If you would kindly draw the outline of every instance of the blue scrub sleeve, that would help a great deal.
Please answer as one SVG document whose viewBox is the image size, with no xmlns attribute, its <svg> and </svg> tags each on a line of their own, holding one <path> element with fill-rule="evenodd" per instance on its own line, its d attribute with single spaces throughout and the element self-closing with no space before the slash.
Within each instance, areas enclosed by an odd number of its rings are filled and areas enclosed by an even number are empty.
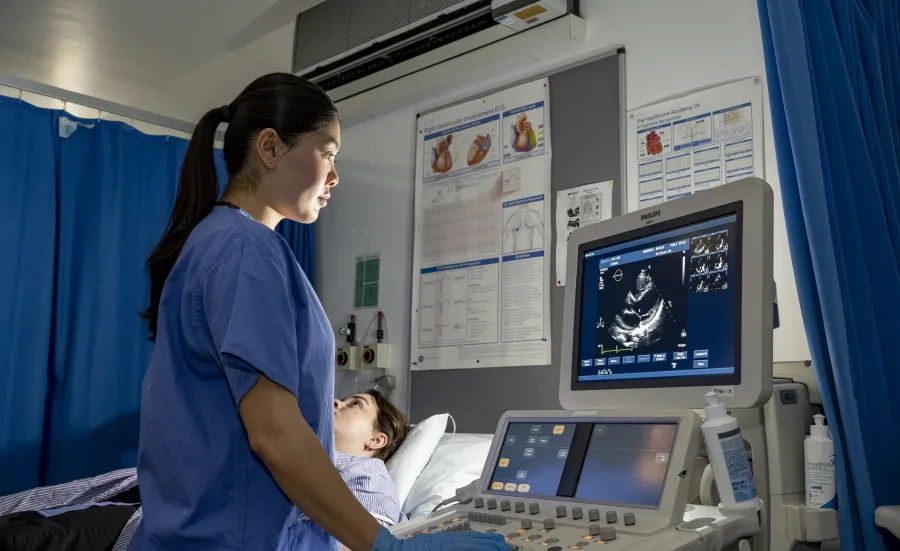
<svg viewBox="0 0 900 551">
<path fill-rule="evenodd" d="M 252 245 L 246 245 L 240 249 L 231 253 L 212 270 L 202 284 L 202 305 L 204 316 L 234 400 L 237 405 L 256 382 L 260 373 L 296 396 L 298 391 L 299 377 L 296 309 L 299 305 L 292 293 L 290 283 L 281 259 L 269 252 Z"/>
</svg>

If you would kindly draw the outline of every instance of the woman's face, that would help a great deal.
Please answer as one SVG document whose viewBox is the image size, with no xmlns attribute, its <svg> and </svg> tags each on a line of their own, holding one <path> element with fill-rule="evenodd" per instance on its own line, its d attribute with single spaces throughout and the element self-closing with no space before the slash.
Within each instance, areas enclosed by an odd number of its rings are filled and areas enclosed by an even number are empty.
<svg viewBox="0 0 900 551">
<path fill-rule="evenodd" d="M 335 166 L 335 158 L 340 148 L 340 126 L 338 122 L 333 122 L 324 129 L 315 133 L 303 136 L 290 148 L 281 145 L 275 166 L 265 183 L 266 202 L 281 216 L 302 223 L 313 223 L 318 217 L 320 209 L 325 207 L 330 197 L 330 191 L 338 182 L 338 175 Z"/>
<path fill-rule="evenodd" d="M 371 396 L 367 394 L 359 394 L 339 400 L 334 400 L 334 423 L 335 449 L 342 453 L 363 457 L 372 457 L 388 443 L 386 435 L 376 430 L 376 422 L 378 414 L 378 409 Z"/>
</svg>

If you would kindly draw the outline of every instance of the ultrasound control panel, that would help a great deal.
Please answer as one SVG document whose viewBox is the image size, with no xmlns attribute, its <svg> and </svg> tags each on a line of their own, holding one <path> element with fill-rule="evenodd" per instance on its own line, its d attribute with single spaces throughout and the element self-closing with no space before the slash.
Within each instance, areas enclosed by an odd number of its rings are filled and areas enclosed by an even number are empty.
<svg viewBox="0 0 900 551">
<path fill-rule="evenodd" d="M 699 417 L 691 411 L 662 411 L 638 418 L 633 410 L 594 412 L 507 412 L 499 423 L 480 481 L 480 491 L 470 502 L 451 511 L 400 525 L 393 532 L 403 538 L 431 532 L 471 530 L 502 534 L 515 549 L 578 549 L 601 545 L 632 549 L 690 549 L 697 541 L 696 534 L 667 530 L 682 522 L 685 514 L 686 494 L 692 471 L 691 466 L 699 451 Z M 667 541 L 660 548 L 660 537 Z"/>
</svg>

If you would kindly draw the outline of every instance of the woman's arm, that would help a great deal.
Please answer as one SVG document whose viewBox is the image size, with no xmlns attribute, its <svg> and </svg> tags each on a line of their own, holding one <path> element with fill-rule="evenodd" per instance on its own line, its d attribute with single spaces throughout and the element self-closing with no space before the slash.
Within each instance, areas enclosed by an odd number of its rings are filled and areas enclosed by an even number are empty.
<svg viewBox="0 0 900 551">
<path fill-rule="evenodd" d="M 313 521 L 352 551 L 370 551 L 373 547 L 380 525 L 355 498 L 338 473 L 318 439 L 302 416 L 296 398 L 288 391 L 260 374 L 255 385 L 246 393 L 239 405 L 239 412 L 253 450 L 260 457 L 289 499 Z"/>
</svg>

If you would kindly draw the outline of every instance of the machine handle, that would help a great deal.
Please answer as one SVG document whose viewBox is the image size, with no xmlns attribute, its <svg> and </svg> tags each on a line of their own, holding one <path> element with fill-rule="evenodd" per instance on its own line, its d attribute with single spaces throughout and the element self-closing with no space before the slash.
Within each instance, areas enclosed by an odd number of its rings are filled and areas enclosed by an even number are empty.
<svg viewBox="0 0 900 551">
<path fill-rule="evenodd" d="M 896 539 L 900 539 L 900 506 L 881 506 L 876 509 L 875 514 L 875 524 L 880 527 L 892 533 Z"/>
</svg>

